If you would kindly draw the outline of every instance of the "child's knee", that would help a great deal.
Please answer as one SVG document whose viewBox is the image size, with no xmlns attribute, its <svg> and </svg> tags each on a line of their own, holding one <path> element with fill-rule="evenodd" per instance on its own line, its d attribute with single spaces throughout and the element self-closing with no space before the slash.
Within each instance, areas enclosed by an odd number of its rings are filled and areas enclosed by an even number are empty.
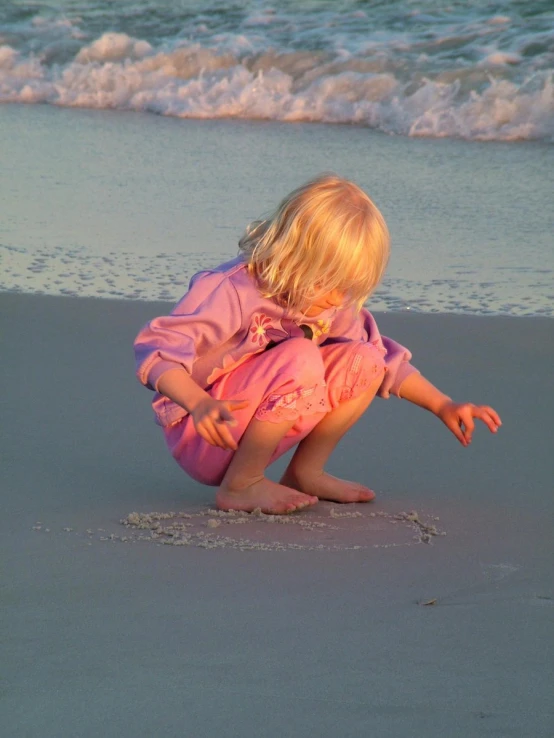
<svg viewBox="0 0 554 738">
<path fill-rule="evenodd" d="M 369 343 L 357 342 L 348 342 L 341 345 L 343 371 L 338 374 L 334 374 L 330 383 L 330 396 L 331 404 L 335 407 L 342 402 L 355 398 L 370 389 L 373 385 L 377 384 L 377 388 L 382 381 L 386 370 L 386 366 L 382 352 L 376 347 Z"/>
<path fill-rule="evenodd" d="M 359 343 L 353 352 L 354 354 L 353 365 L 360 361 L 360 374 L 364 375 L 371 381 L 384 376 L 386 369 L 386 364 L 383 352 L 371 343 Z"/>
</svg>

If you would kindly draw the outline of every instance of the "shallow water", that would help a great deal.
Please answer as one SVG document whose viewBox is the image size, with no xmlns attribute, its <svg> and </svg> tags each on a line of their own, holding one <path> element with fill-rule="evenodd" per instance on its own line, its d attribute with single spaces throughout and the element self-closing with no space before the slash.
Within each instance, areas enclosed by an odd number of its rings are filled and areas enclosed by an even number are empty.
<svg viewBox="0 0 554 738">
<path fill-rule="evenodd" d="M 184 121 L 148 115 L 106 111 L 75 111 L 43 106 L 0 105 L 0 189 L 3 206 L 0 226 L 1 290 L 175 301 L 183 294 L 193 273 L 233 256 L 246 223 L 272 209 L 280 198 L 304 180 L 327 169 L 352 178 L 368 191 L 384 213 L 392 233 L 393 253 L 384 283 L 370 300 L 371 309 L 521 315 L 552 315 L 554 302 L 554 211 L 552 207 L 554 148 L 537 142 L 515 144 L 413 139 L 388 136 L 362 127 L 229 121 Z"/>
</svg>

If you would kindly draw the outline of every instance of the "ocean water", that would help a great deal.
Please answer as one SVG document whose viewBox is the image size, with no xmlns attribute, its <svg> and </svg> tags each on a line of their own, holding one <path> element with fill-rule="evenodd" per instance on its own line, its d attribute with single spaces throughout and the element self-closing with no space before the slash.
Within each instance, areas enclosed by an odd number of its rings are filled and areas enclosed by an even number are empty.
<svg viewBox="0 0 554 738">
<path fill-rule="evenodd" d="M 332 170 L 357 181 L 372 196 L 385 215 L 392 234 L 393 252 L 386 278 L 369 303 L 375 310 L 554 316 L 554 7 L 551 2 L 353 1 L 201 2 L 197 0 L 61 0 L 26 2 L 15 0 L 0 4 L 0 190 L 0 290 L 148 300 L 178 300 L 194 271 L 232 257 L 245 224 L 271 210 L 284 194 L 318 172 Z"/>
<path fill-rule="evenodd" d="M 133 110 L 186 118 L 237 118 L 358 124 L 400 135 L 512 141 L 526 140 L 554 141 L 554 6 L 551 0 L 321 0 L 120 0 L 108 3 L 103 0 L 3 0 L 0 10 L 0 101 L 105 109 Z"/>
</svg>

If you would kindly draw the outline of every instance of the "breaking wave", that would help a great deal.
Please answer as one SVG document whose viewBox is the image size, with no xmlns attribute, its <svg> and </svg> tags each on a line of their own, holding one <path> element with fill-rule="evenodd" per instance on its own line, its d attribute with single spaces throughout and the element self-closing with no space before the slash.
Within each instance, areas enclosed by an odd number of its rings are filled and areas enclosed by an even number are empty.
<svg viewBox="0 0 554 738">
<path fill-rule="evenodd" d="M 172 17 L 167 7 L 148 24 L 143 16 L 147 3 L 123 1 L 118 5 L 121 17 L 116 24 L 128 31 L 103 29 L 98 7 L 90 2 L 90 17 L 71 17 L 69 13 L 15 17 L 0 27 L 0 102 L 140 111 L 185 118 L 237 118 L 354 124 L 406 136 L 451 137 L 478 140 L 531 140 L 554 141 L 554 13 L 536 11 L 531 20 L 515 14 L 516 3 L 505 2 L 507 15 L 477 16 L 474 7 L 464 17 L 447 8 L 427 13 L 410 11 L 408 3 L 397 0 L 375 17 L 376 10 L 356 10 L 355 3 L 345 3 L 348 12 L 319 12 L 317 26 L 312 4 L 292 10 L 285 0 L 266 7 L 264 3 L 243 3 L 243 14 L 198 12 Z M 142 25 L 127 20 L 135 15 L 143 19 Z M 395 9 L 398 16 L 396 25 L 389 16 Z"/>
</svg>

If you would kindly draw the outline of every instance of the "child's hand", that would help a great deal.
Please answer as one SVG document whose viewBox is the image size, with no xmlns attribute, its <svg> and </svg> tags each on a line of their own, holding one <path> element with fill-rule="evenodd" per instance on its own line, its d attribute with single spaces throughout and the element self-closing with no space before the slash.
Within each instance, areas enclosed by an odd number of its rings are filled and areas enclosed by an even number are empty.
<svg viewBox="0 0 554 738">
<path fill-rule="evenodd" d="M 484 422 L 492 433 L 496 433 L 501 424 L 501 419 L 494 409 L 488 406 L 477 406 L 470 403 L 456 403 L 448 400 L 438 411 L 437 415 L 462 444 L 464 446 L 468 446 L 471 442 L 472 437 L 475 426 L 474 418 L 478 418 Z"/>
<path fill-rule="evenodd" d="M 235 425 L 236 421 L 233 416 L 232 411 L 241 409 L 247 406 L 250 402 L 237 400 L 220 401 L 208 396 L 198 403 L 191 413 L 196 430 L 202 438 L 212 445 L 220 447 L 224 449 L 237 451 L 238 446 L 229 430 L 229 426 Z"/>
</svg>

